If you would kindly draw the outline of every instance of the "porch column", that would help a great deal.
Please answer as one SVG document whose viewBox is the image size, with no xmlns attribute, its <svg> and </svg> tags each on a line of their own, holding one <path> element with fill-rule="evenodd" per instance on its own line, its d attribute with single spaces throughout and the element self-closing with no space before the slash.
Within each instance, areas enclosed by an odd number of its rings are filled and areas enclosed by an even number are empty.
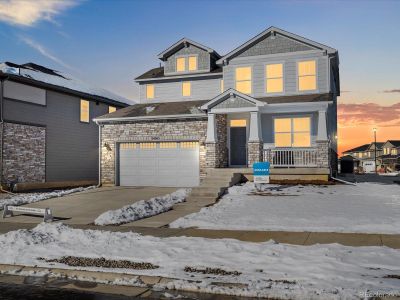
<svg viewBox="0 0 400 300">
<path fill-rule="evenodd" d="M 217 142 L 216 137 L 217 137 L 216 133 L 215 114 L 211 113 L 208 113 L 207 133 L 206 142 L 207 143 L 215 143 Z"/>
<path fill-rule="evenodd" d="M 327 130 L 326 111 L 324 110 L 320 110 L 318 114 L 318 130 L 316 142 L 317 150 L 317 167 L 322 168 L 329 168 L 330 164 L 330 151 L 328 138 L 327 134 Z"/>
<path fill-rule="evenodd" d="M 262 161 L 263 155 L 263 145 L 261 131 L 261 126 L 260 115 L 258 111 L 250 112 L 250 119 L 249 138 L 247 146 L 248 158 L 248 166 L 251 167 L 253 166 L 253 163 L 257 162 Z"/>
<path fill-rule="evenodd" d="M 320 110 L 318 116 L 318 126 L 317 141 L 327 141 L 327 132 L 326 115 L 326 111 L 322 110 Z"/>
</svg>

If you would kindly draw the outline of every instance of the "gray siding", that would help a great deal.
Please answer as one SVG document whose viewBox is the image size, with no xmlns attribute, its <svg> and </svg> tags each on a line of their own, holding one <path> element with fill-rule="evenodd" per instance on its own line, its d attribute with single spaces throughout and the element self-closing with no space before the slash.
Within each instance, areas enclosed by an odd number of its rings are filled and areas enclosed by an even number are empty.
<svg viewBox="0 0 400 300">
<path fill-rule="evenodd" d="M 140 95 L 141 103 L 145 103 L 172 102 L 184 101 L 203 100 L 211 99 L 220 94 L 220 85 L 221 77 L 210 79 L 199 79 L 189 78 L 185 80 L 180 80 L 164 82 L 152 82 L 149 84 L 154 84 L 155 88 L 155 95 L 154 99 L 146 99 L 146 84 L 140 84 Z M 187 97 L 182 97 L 182 82 L 189 81 L 191 82 L 191 96 Z"/>
<path fill-rule="evenodd" d="M 322 51 L 312 51 L 308 53 L 303 52 L 299 53 L 277 55 L 257 56 L 251 56 L 232 59 L 228 65 L 223 68 L 224 89 L 235 88 L 235 67 L 248 66 L 252 67 L 252 92 L 251 96 L 256 97 L 274 96 L 278 94 L 271 94 L 267 94 L 265 84 L 266 79 L 265 74 L 265 68 L 266 64 L 277 63 L 284 63 L 284 92 L 278 95 L 291 95 L 311 93 L 324 93 L 329 92 L 330 85 L 328 75 L 328 57 L 323 55 Z M 299 92 L 297 86 L 297 62 L 303 60 L 309 60 L 311 59 L 315 59 L 317 63 L 317 90 Z"/>
<path fill-rule="evenodd" d="M 309 46 L 278 34 L 275 36 L 269 36 L 263 39 L 237 56 L 238 57 L 254 56 L 265 55 L 280 53 L 287 53 L 291 52 L 302 51 L 313 50 L 313 48 Z"/>
<path fill-rule="evenodd" d="M 91 120 L 89 124 L 80 122 L 80 98 L 52 91 L 47 91 L 46 106 L 37 105 L 8 99 L 4 99 L 4 119 L 8 121 L 32 124 L 37 124 L 46 126 L 46 181 L 87 180 L 96 180 L 98 177 L 98 126 Z M 103 103 L 96 104 L 94 101 L 90 101 L 90 119 L 108 113 L 108 105 Z"/>
<path fill-rule="evenodd" d="M 206 51 L 192 45 L 188 45 L 188 47 L 184 47 L 173 54 L 166 59 L 164 69 L 165 74 L 176 74 L 176 57 L 186 57 L 190 55 L 197 55 L 198 59 L 197 64 L 198 62 L 198 71 L 210 71 L 210 60 L 211 62 L 210 54 Z M 186 59 L 186 65 L 188 62 Z M 193 73 L 191 72 L 185 72 L 188 73 Z M 178 73 L 183 73 L 182 71 Z M 188 66 L 185 67 L 188 69 Z"/>
<path fill-rule="evenodd" d="M 218 108 L 235 108 L 250 107 L 254 107 L 255 105 L 247 100 L 246 100 L 241 97 L 235 97 L 234 100 L 232 98 L 228 98 L 228 99 L 223 101 L 212 108 L 220 109 Z"/>
</svg>

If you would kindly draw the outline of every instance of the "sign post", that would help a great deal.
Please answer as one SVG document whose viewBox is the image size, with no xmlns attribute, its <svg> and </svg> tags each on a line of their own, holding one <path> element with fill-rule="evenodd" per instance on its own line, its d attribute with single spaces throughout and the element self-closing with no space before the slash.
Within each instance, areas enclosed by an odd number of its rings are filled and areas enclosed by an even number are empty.
<svg viewBox="0 0 400 300">
<path fill-rule="evenodd" d="M 258 184 L 262 184 L 269 183 L 270 181 L 270 163 L 268 162 L 257 162 L 253 164 L 253 168 L 254 182 L 256 185 L 257 188 Z"/>
</svg>

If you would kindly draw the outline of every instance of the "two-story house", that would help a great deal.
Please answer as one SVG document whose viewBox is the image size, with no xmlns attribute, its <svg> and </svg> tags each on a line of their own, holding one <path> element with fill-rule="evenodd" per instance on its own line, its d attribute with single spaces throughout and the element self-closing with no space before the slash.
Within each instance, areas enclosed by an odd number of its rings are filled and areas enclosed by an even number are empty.
<svg viewBox="0 0 400 300">
<path fill-rule="evenodd" d="M 375 172 L 375 158 L 377 166 L 380 158 L 383 153 L 382 147 L 384 143 L 381 142 L 373 143 L 363 145 L 347 150 L 343 152 L 343 157 L 348 156 L 353 158 L 354 166 L 354 171 L 358 172 L 362 172 L 371 173 Z"/>
<path fill-rule="evenodd" d="M 271 27 L 222 56 L 211 48 L 186 38 L 181 39 L 158 55 L 164 66 L 150 70 L 135 79 L 140 88 L 140 103 L 95 119 L 101 129 L 101 177 L 103 183 L 121 185 L 196 186 L 205 175 L 208 168 L 250 167 L 257 161 L 270 161 L 275 178 L 319 179 L 326 180 L 336 167 L 337 97 L 340 93 L 338 50 L 275 27 Z"/>
<path fill-rule="evenodd" d="M 19 65 L 7 62 L 0 64 L 0 143 L 1 147 L 0 164 L 1 184 L 52 182 L 52 186 L 79 185 L 81 181 L 97 183 L 98 179 L 98 142 L 99 138 L 98 127 L 91 119 L 127 106 L 128 100 L 102 89 L 86 84 L 67 75 L 33 63 Z"/>
<path fill-rule="evenodd" d="M 400 140 L 387 140 L 382 146 L 382 154 L 379 159 L 379 160 L 383 166 L 384 165 L 388 171 L 400 171 Z"/>
</svg>

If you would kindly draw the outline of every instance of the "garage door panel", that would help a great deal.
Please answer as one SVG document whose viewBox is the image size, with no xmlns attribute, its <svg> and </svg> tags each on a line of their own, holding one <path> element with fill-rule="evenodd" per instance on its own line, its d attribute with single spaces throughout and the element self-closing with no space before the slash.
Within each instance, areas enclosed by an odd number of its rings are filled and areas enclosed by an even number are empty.
<svg viewBox="0 0 400 300">
<path fill-rule="evenodd" d="M 176 142 L 162 142 L 160 143 L 145 143 L 143 144 L 137 143 L 133 146 L 131 144 L 120 147 L 119 158 L 119 171 L 120 185 L 131 186 L 169 186 L 174 187 L 197 186 L 199 183 L 199 156 L 198 143 L 188 144 Z"/>
</svg>

